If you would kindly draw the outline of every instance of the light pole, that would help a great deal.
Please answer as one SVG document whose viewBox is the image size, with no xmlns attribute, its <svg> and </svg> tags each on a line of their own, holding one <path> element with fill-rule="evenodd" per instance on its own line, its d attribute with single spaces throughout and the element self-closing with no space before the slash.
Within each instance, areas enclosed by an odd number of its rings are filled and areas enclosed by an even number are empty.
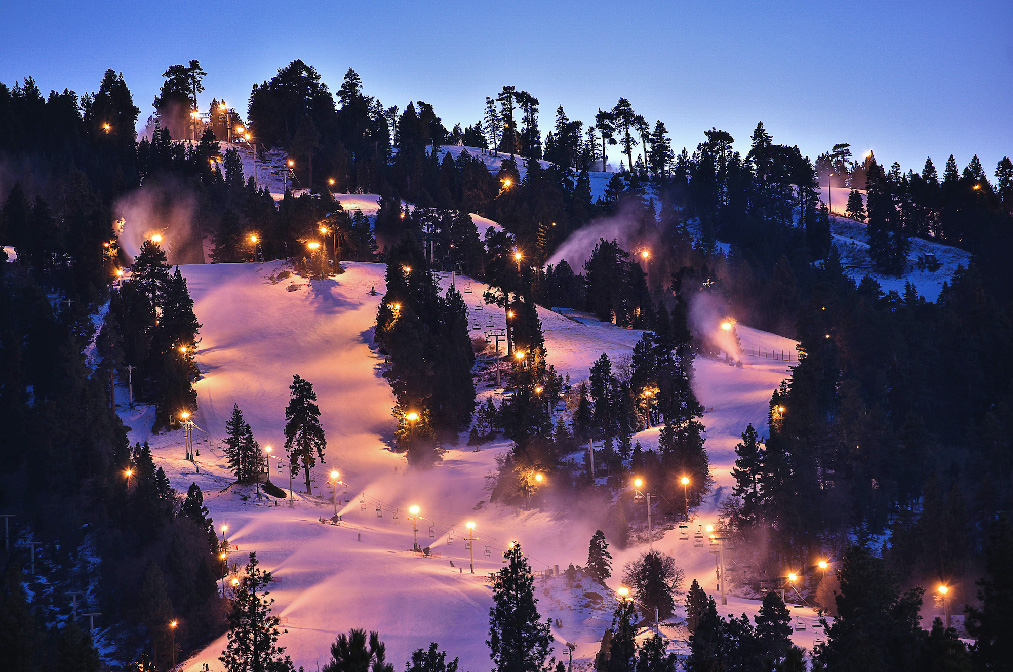
<svg viewBox="0 0 1013 672">
<path fill-rule="evenodd" d="M 948 629 L 950 625 L 949 600 L 948 596 L 949 590 L 948 586 L 944 584 L 939 584 L 937 587 L 937 591 L 943 606 L 945 627 Z"/>
<path fill-rule="evenodd" d="M 470 573 L 474 574 L 473 548 L 475 523 L 470 521 L 465 524 L 469 532 L 468 542 L 470 561 Z"/>
<path fill-rule="evenodd" d="M 715 529 L 713 525 L 708 525 L 707 530 L 711 544 L 716 544 L 718 547 L 717 551 L 712 551 L 716 556 L 718 582 L 721 595 L 721 601 L 722 605 L 727 605 L 725 574 L 724 545 L 723 543 L 727 538 L 715 533 Z"/>
<path fill-rule="evenodd" d="M 258 254 L 259 236 L 256 234 L 251 234 L 249 239 L 251 243 L 253 249 L 253 253 L 254 261 L 258 261 Z"/>
<path fill-rule="evenodd" d="M 171 636 L 172 662 L 172 667 L 174 670 L 176 666 L 176 662 L 175 655 L 176 654 L 175 647 L 175 631 L 178 625 L 178 620 L 171 620 L 169 625 Z"/>
<path fill-rule="evenodd" d="M 319 228 L 320 233 L 324 235 L 328 233 L 332 233 L 332 257 L 335 263 L 338 263 L 338 258 L 336 246 L 336 239 L 337 227 L 332 227 L 330 228 L 325 225 L 321 225 Z"/>
<path fill-rule="evenodd" d="M 132 468 L 127 468 L 124 473 L 125 473 L 127 490 L 129 493 L 130 479 L 131 477 L 133 472 Z"/>
<path fill-rule="evenodd" d="M 290 448 L 288 455 L 289 459 L 288 468 L 290 485 L 289 483 L 289 503 L 290 509 L 294 507 L 293 479 L 293 464 L 291 450 Z"/>
<path fill-rule="evenodd" d="M 228 529 L 228 525 L 224 523 L 221 527 L 222 540 L 221 551 L 219 557 L 222 561 L 222 572 L 221 583 L 222 597 L 225 598 L 225 587 L 224 580 L 227 568 L 228 544 L 226 538 L 226 533 Z"/>
<path fill-rule="evenodd" d="M 183 423 L 185 432 L 185 455 L 187 460 L 193 461 L 192 438 L 190 417 L 190 413 L 187 411 L 180 412 L 180 417 Z M 185 356 L 185 346 L 181 346 L 181 350 Z"/>
<path fill-rule="evenodd" d="M 231 121 L 227 112 L 227 105 L 223 100 L 219 106 L 219 111 L 221 115 L 226 132 L 226 141 L 231 144 Z"/>
<path fill-rule="evenodd" d="M 514 258 L 517 262 L 517 266 L 519 277 L 521 273 L 521 262 L 523 258 L 523 255 L 521 251 L 517 250 L 514 254 Z"/>
<path fill-rule="evenodd" d="M 265 446 L 264 450 L 266 454 L 265 465 L 266 477 L 267 483 L 271 484 L 270 483 L 270 464 L 269 460 L 274 456 L 272 455 L 273 447 L 269 445 Z"/>
<path fill-rule="evenodd" d="M 687 476 L 681 476 L 680 481 L 683 487 L 684 493 L 685 515 L 687 522 L 689 521 L 688 491 L 688 487 L 690 480 Z"/>
<path fill-rule="evenodd" d="M 791 584 L 793 588 L 795 583 L 799 578 L 797 573 L 793 572 L 789 572 L 787 575 L 787 582 Z M 785 600 L 785 587 L 786 586 L 782 585 L 782 602 L 786 601 Z"/>
<path fill-rule="evenodd" d="M 832 218 L 832 177 L 834 173 L 830 172 L 828 174 L 828 213 Z"/>
<path fill-rule="evenodd" d="M 336 499 L 337 488 L 340 482 L 338 470 L 331 470 L 329 480 L 333 488 L 332 495 L 332 499 L 334 510 L 334 520 L 337 520 L 338 513 Z"/>
<path fill-rule="evenodd" d="M 420 550 L 417 542 L 417 518 L 420 511 L 420 507 L 416 505 L 411 505 L 409 508 L 413 524 L 413 532 L 414 538 L 413 549 L 416 553 Z"/>
<path fill-rule="evenodd" d="M 634 479 L 635 496 L 645 497 L 647 505 L 647 515 L 649 531 L 649 540 L 650 550 L 653 551 L 653 533 L 651 507 L 651 495 L 649 492 L 645 495 L 641 493 L 644 483 L 643 479 L 639 477 Z"/>
</svg>

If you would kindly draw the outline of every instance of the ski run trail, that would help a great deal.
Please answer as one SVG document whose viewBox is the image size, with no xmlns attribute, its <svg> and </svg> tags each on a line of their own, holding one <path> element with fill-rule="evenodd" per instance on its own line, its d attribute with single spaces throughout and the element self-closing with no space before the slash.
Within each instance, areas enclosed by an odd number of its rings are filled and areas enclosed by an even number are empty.
<svg viewBox="0 0 1013 672">
<path fill-rule="evenodd" d="M 588 541 L 598 525 L 548 496 L 542 509 L 525 510 L 488 502 L 497 456 L 509 451 L 509 441 L 499 440 L 474 449 L 460 442 L 431 470 L 408 469 L 404 457 L 388 449 L 394 429 L 392 392 L 380 374 L 383 360 L 372 345 L 372 330 L 384 287 L 384 264 L 345 263 L 345 274 L 313 283 L 291 273 L 284 262 L 182 266 L 202 329 L 196 360 L 201 372 L 194 435 L 199 473 L 184 459 L 183 430 L 151 435 L 152 410 L 144 406 L 121 411 L 132 441 L 149 441 L 157 463 L 182 494 L 193 481 L 200 486 L 217 528 L 227 524 L 231 564 L 243 565 L 250 550 L 275 577 L 270 592 L 286 632 L 279 640 L 296 663 L 312 671 L 329 660 L 329 644 L 353 627 L 379 631 L 390 660 L 399 668 L 414 650 L 436 642 L 470 672 L 492 669 L 487 641 L 491 588 L 489 574 L 502 566 L 502 554 L 510 540 L 518 540 L 536 572 L 586 563 Z M 284 414 L 293 373 L 313 382 L 327 436 L 326 463 L 316 465 L 312 497 L 304 494 L 300 475 L 294 480 L 295 503 L 256 498 L 254 486 L 233 486 L 221 446 L 232 404 L 239 404 L 258 441 L 284 460 Z M 730 490 L 734 447 L 748 422 L 764 431 L 770 394 L 790 372 L 785 362 L 745 355 L 741 368 L 698 356 L 693 386 L 705 410 L 706 445 L 716 486 L 691 523 L 692 532 L 717 522 L 717 501 Z M 588 582 L 569 590 L 562 576 L 538 577 L 535 586 L 542 617 L 552 617 L 556 659 L 567 661 L 567 642 L 575 643 L 574 665 L 583 670 L 592 663 L 615 606 L 614 594 Z M 538 308 L 551 364 L 574 385 L 587 377 L 590 365 L 605 351 L 614 362 L 629 354 L 642 333 Z M 694 578 L 716 596 L 715 558 L 707 544 L 699 547 L 670 525 L 654 531 L 654 547 L 673 556 L 686 573 L 685 589 Z M 503 312 L 480 301 L 485 285 L 458 275 L 454 280 L 469 309 L 474 336 L 505 325 Z M 793 351 L 794 341 L 738 325 L 742 348 Z M 643 529 L 624 551 L 613 546 L 612 590 L 619 586 L 623 566 L 649 548 Z M 795 642 L 810 649 L 819 633 L 812 610 L 797 606 Z M 677 597 L 677 616 L 661 626 L 675 651 L 686 654 L 683 597 Z M 224 636 L 188 660 L 183 670 L 219 669 Z M 755 615 L 760 602 L 729 596 L 722 613 Z M 432 547 L 432 558 L 414 553 L 409 505 L 419 505 L 418 545 Z M 271 460 L 272 482 L 287 489 L 288 477 L 279 460 Z M 646 448 L 657 447 L 658 426 L 633 437 Z M 467 521 L 474 521 L 474 575 L 469 572 Z M 340 469 L 342 484 L 334 496 L 327 479 L 331 469 Z M 319 522 L 332 516 L 335 504 L 343 520 L 337 525 Z M 499 392 L 480 385 L 480 401 Z M 445 273 L 439 281 L 445 289 L 453 279 Z"/>
</svg>

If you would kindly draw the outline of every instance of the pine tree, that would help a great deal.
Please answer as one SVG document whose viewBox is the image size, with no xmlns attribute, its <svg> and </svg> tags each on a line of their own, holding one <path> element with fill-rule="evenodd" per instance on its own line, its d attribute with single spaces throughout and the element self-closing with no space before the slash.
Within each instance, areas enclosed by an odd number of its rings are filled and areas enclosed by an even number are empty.
<svg viewBox="0 0 1013 672">
<path fill-rule="evenodd" d="M 916 589 L 901 596 L 896 581 L 882 559 L 875 557 L 864 547 L 854 546 L 845 553 L 840 572 L 841 591 L 837 598 L 838 616 L 827 632 L 827 642 L 817 655 L 818 662 L 830 669 L 907 669 L 905 663 L 915 659 L 924 633 L 918 624 L 918 614 L 921 607 L 921 589 Z"/>
<path fill-rule="evenodd" d="M 966 625 L 968 634 L 976 640 L 972 652 L 977 668 L 983 670 L 998 670 L 1008 666 L 1013 659 L 1013 642 L 1009 636 L 1013 623 L 1009 606 L 1013 597 L 1013 578 L 1009 569 L 1013 566 L 1013 531 L 1007 518 L 1003 516 L 992 525 L 985 551 L 985 574 L 978 582 L 978 597 L 981 607 L 968 607 Z"/>
<path fill-rule="evenodd" d="M 245 422 L 243 415 L 237 404 L 234 404 L 232 415 L 226 424 L 225 454 L 229 465 L 239 483 L 251 483 L 259 479 L 263 469 L 263 459 L 259 444 L 254 438 L 250 425 Z"/>
<path fill-rule="evenodd" d="M 487 642 L 496 672 L 548 672 L 553 665 L 548 659 L 550 646 L 554 639 L 551 633 L 551 619 L 541 622 L 533 589 L 533 577 L 527 560 L 518 542 L 513 542 L 504 555 L 507 564 L 493 576 L 493 595 L 494 605 L 490 610 L 490 638 Z"/>
<path fill-rule="evenodd" d="M 200 327 L 193 310 L 193 301 L 189 294 L 186 282 L 177 266 L 174 272 L 167 278 L 162 286 L 161 316 L 151 332 L 151 347 L 148 368 L 154 390 L 155 412 L 154 429 L 166 428 L 172 423 L 174 415 L 182 409 L 192 412 L 196 405 L 196 393 L 191 386 L 200 374 L 193 359 Z"/>
<path fill-rule="evenodd" d="M 293 375 L 293 382 L 290 386 L 291 399 L 286 409 L 285 446 L 289 456 L 291 475 L 296 475 L 300 466 L 304 469 L 306 493 L 311 495 L 310 470 L 315 466 L 317 458 L 323 461 L 326 444 L 325 433 L 320 421 L 320 410 L 316 403 L 317 398 L 311 383 L 297 375 Z"/>
<path fill-rule="evenodd" d="M 638 560 L 628 563 L 624 569 L 623 582 L 635 592 L 637 602 L 650 612 L 656 610 L 660 619 L 669 618 L 674 612 L 674 593 L 681 588 L 683 577 L 683 570 L 676 565 L 672 557 L 653 550 L 642 554 Z"/>
<path fill-rule="evenodd" d="M 51 669 L 55 672 L 98 672 L 102 667 L 98 652 L 93 643 L 90 633 L 82 629 L 75 622 L 70 622 L 60 630 L 57 646 L 55 665 Z"/>
<path fill-rule="evenodd" d="M 759 485 L 759 479 L 762 468 L 763 457 L 758 440 L 758 435 L 752 424 L 748 424 L 746 430 L 741 434 L 742 441 L 735 446 L 736 459 L 732 472 L 735 482 L 732 493 L 736 497 L 741 499 L 741 506 L 737 512 L 738 522 L 738 527 L 754 524 L 759 513 L 760 498 Z"/>
<path fill-rule="evenodd" d="M 628 100 L 624 98 L 620 98 L 617 103 L 610 112 L 612 121 L 616 130 L 622 134 L 619 141 L 622 146 L 623 150 L 627 157 L 627 168 L 631 171 L 633 166 L 632 153 L 632 148 L 638 144 L 637 140 L 633 136 L 631 132 L 636 129 L 636 118 L 637 116 Z"/>
<path fill-rule="evenodd" d="M 861 193 L 856 189 L 852 189 L 849 193 L 846 213 L 847 217 L 864 223 L 866 216 L 864 202 Z"/>
<path fill-rule="evenodd" d="M 407 672 L 457 672 L 459 662 L 457 656 L 449 662 L 446 661 L 446 652 L 439 650 L 437 643 L 432 642 L 429 646 L 428 650 L 418 649 L 412 653 L 411 658 L 407 664 Z"/>
<path fill-rule="evenodd" d="M 611 565 L 612 557 L 608 550 L 608 544 L 605 539 L 605 535 L 601 530 L 597 530 L 591 538 L 589 545 L 587 564 L 587 570 L 595 580 L 603 585 L 606 580 L 611 576 L 612 570 Z"/>
<path fill-rule="evenodd" d="M 283 655 L 286 648 L 276 645 L 283 631 L 279 628 L 280 618 L 272 614 L 273 598 L 269 598 L 270 592 L 265 589 L 272 580 L 271 573 L 260 570 L 255 552 L 250 554 L 241 582 L 235 589 L 235 596 L 228 617 L 228 644 L 219 659 L 225 666 L 226 672 L 290 672 L 295 670 L 290 658 Z"/>
<path fill-rule="evenodd" d="M 636 667 L 636 672 L 676 672 L 676 666 L 677 658 L 676 654 L 667 652 L 667 642 L 657 634 L 654 635 L 644 640 L 639 646 Z"/>
<path fill-rule="evenodd" d="M 367 634 L 365 630 L 352 628 L 347 636 L 343 632 L 330 647 L 331 660 L 322 667 L 322 672 L 394 672 L 392 664 L 386 662 L 385 646 L 379 639 L 379 632 L 370 630 L 367 640 Z"/>
<path fill-rule="evenodd" d="M 169 637 L 166 636 L 166 625 L 173 614 L 173 606 L 168 594 L 168 590 L 164 574 L 155 562 L 149 562 L 145 569 L 136 605 L 138 620 L 145 628 L 152 646 L 152 656 L 156 664 L 160 661 L 168 661 L 171 656 Z"/>
<path fill-rule="evenodd" d="M 940 618 L 936 617 L 933 621 L 928 637 L 924 641 L 921 652 L 914 668 L 922 672 L 970 672 L 975 669 L 986 670 L 993 670 L 1004 669 L 1005 660 L 1001 661 L 996 665 L 987 665 L 975 668 L 974 662 L 981 664 L 981 661 L 974 661 L 966 646 L 957 635 L 956 629 L 952 628 L 947 629 Z"/>
<path fill-rule="evenodd" d="M 622 598 L 618 602 L 613 616 L 612 627 L 612 637 L 609 648 L 609 656 L 607 668 L 607 672 L 634 672 L 636 661 L 636 631 L 634 623 L 637 617 L 636 609 L 633 600 Z"/>
<path fill-rule="evenodd" d="M 168 283 L 170 274 L 170 268 L 167 262 L 167 257 L 160 245 L 149 240 L 145 240 L 141 247 L 132 267 L 130 282 L 140 288 L 147 298 L 151 305 L 159 307 L 163 305 L 163 292 Z"/>
<path fill-rule="evenodd" d="M 207 508 L 204 504 L 203 494 L 200 487 L 195 483 L 191 483 L 188 489 L 187 494 L 180 508 L 178 516 L 187 518 L 200 529 L 205 531 L 209 544 L 209 550 L 215 554 L 218 549 L 218 540 L 212 519 Z"/>
<path fill-rule="evenodd" d="M 21 569 L 16 564 L 10 563 L 5 570 L 3 582 L 0 586 L 0 647 L 5 667 L 12 672 L 33 672 L 40 668 L 37 662 L 42 634 L 25 591 Z"/>
<path fill-rule="evenodd" d="M 755 618 L 756 626 L 756 636 L 763 650 L 768 654 L 779 660 L 786 656 L 791 645 L 790 637 L 793 631 L 790 613 L 781 599 L 775 592 L 769 591 L 764 599 L 758 614 Z"/>
<path fill-rule="evenodd" d="M 694 633 L 702 615 L 706 611 L 709 599 L 706 593 L 699 584 L 695 578 L 692 582 L 686 597 L 687 625 L 690 634 Z"/>
<path fill-rule="evenodd" d="M 724 641 L 724 622 L 717 612 L 716 604 L 713 598 L 707 598 L 705 607 L 699 614 L 698 618 L 689 640 L 690 646 L 690 654 L 686 660 L 685 669 L 689 672 L 719 672 L 725 669 L 723 657 Z"/>
</svg>

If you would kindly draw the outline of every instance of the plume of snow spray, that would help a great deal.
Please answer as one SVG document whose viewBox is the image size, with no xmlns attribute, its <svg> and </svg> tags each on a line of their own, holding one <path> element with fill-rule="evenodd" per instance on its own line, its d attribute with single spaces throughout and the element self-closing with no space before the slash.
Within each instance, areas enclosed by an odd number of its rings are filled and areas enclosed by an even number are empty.
<svg viewBox="0 0 1013 672">
<path fill-rule="evenodd" d="M 741 361 L 741 349 L 735 328 L 735 321 L 729 314 L 728 305 L 720 298 L 710 293 L 699 293 L 690 299 L 689 310 L 690 327 L 700 340 L 704 342 L 709 349 L 724 352 L 730 358 L 736 362 Z"/>
<path fill-rule="evenodd" d="M 196 205 L 193 197 L 188 191 L 173 188 L 168 185 L 159 184 L 143 186 L 117 199 L 113 209 L 116 220 L 116 232 L 122 248 L 133 257 L 137 256 L 144 241 L 158 235 L 162 237 L 160 245 L 166 252 L 169 264 L 190 263 L 203 263 L 204 259 L 195 222 Z"/>
<path fill-rule="evenodd" d="M 575 272 L 582 272 L 584 264 L 590 257 L 595 247 L 601 239 L 608 241 L 615 240 L 622 249 L 630 252 L 644 247 L 652 248 L 660 237 L 657 225 L 652 226 L 641 217 L 642 210 L 633 202 L 626 202 L 615 215 L 597 218 L 571 234 L 546 263 L 550 265 L 556 265 L 565 259 Z"/>
</svg>

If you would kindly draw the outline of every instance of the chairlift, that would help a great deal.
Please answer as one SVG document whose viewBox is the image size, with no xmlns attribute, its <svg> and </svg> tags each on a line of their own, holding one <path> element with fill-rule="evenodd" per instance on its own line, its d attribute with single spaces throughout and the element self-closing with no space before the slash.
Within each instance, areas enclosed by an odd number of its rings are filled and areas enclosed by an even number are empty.
<svg viewBox="0 0 1013 672">
<path fill-rule="evenodd" d="M 472 541 L 469 539 L 465 539 L 465 550 L 470 550 L 472 547 Z"/>
<path fill-rule="evenodd" d="M 366 509 L 366 505 L 364 497 L 364 496 L 360 498 L 360 509 L 363 511 L 367 510 Z"/>
<path fill-rule="evenodd" d="M 482 303 L 477 303 L 476 306 L 476 311 L 483 311 L 484 309 L 484 307 Z"/>
<path fill-rule="evenodd" d="M 487 544 L 484 549 L 484 553 L 485 557 L 491 557 L 491 547 Z"/>
<path fill-rule="evenodd" d="M 689 539 L 688 525 L 684 524 L 679 524 L 679 539 L 684 541 Z"/>
<path fill-rule="evenodd" d="M 454 529 L 450 529 L 448 534 L 447 543 L 449 545 L 453 544 L 454 534 Z"/>
<path fill-rule="evenodd" d="M 806 631 L 806 624 L 803 618 L 797 618 L 796 623 L 795 631 Z"/>
<path fill-rule="evenodd" d="M 694 547 L 704 547 L 703 539 L 703 535 L 698 533 L 694 535 Z"/>
<path fill-rule="evenodd" d="M 431 538 L 435 538 L 435 534 L 434 525 L 431 524 L 429 527 L 429 537 Z"/>
<path fill-rule="evenodd" d="M 470 281 L 469 283 L 467 283 L 464 289 L 464 293 L 472 293 L 472 289 Z"/>
<path fill-rule="evenodd" d="M 399 520 L 399 510 L 395 509 L 392 514 L 392 520 L 393 520 L 397 523 Z"/>
<path fill-rule="evenodd" d="M 377 505 L 376 510 L 376 514 L 378 518 L 382 518 L 382 507 L 381 505 Z"/>
</svg>

